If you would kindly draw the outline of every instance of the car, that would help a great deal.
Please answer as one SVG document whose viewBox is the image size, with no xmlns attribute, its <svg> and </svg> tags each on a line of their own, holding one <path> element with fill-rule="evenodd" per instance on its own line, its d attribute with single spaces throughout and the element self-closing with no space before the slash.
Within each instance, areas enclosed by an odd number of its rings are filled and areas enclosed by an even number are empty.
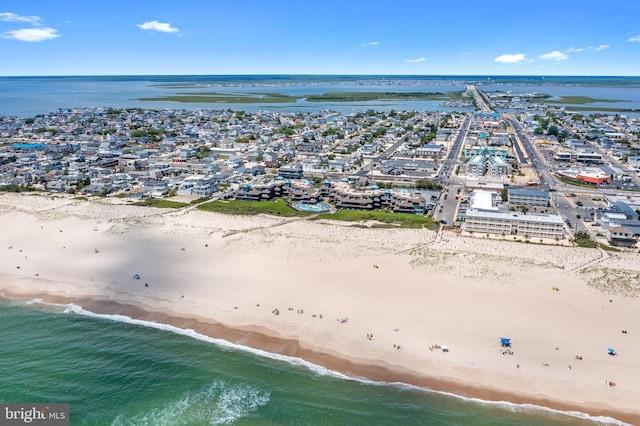
<svg viewBox="0 0 640 426">
<path fill-rule="evenodd" d="M 447 223 L 447 221 L 445 220 L 440 220 L 440 223 L 444 225 L 448 224 Z"/>
</svg>

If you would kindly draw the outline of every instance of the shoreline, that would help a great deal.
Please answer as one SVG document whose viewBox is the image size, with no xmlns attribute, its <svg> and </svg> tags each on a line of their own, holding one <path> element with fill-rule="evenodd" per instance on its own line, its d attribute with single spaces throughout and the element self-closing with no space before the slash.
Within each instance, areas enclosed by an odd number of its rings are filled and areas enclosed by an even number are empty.
<svg viewBox="0 0 640 426">
<path fill-rule="evenodd" d="M 10 302 L 24 303 L 34 300 L 32 296 L 38 296 L 42 304 L 68 305 L 73 304 L 80 306 L 83 310 L 100 315 L 120 315 L 131 319 L 151 322 L 161 325 L 167 325 L 184 330 L 191 330 L 204 336 L 225 341 L 239 346 L 294 358 L 299 358 L 310 363 L 344 375 L 350 379 L 371 381 L 387 385 L 402 384 L 414 386 L 422 389 L 478 401 L 494 403 L 507 403 L 519 405 L 531 405 L 541 409 L 555 410 L 569 417 L 575 417 L 570 413 L 579 413 L 594 417 L 608 417 L 615 420 L 636 425 L 640 420 L 640 414 L 620 412 L 611 407 L 597 407 L 587 411 L 581 405 L 565 403 L 541 396 L 522 395 L 494 388 L 473 386 L 456 380 L 424 375 L 401 367 L 386 365 L 382 363 L 361 363 L 348 360 L 334 354 L 325 353 L 311 347 L 307 347 L 300 341 L 278 337 L 254 330 L 250 327 L 243 329 L 232 327 L 213 321 L 209 321 L 199 318 L 187 318 L 160 312 L 148 311 L 143 307 L 102 300 L 75 300 L 52 295 L 15 295 L 3 293 L 0 298 Z"/>
<path fill-rule="evenodd" d="M 284 220 L 280 218 L 228 216 L 194 210 L 174 211 L 113 204 L 101 199 L 85 201 L 71 198 L 0 194 L 0 217 L 9 225 L 1 236 L 0 290 L 11 299 L 26 301 L 40 298 L 49 303 L 74 303 L 97 314 L 117 314 L 195 330 L 201 334 L 278 354 L 293 356 L 344 374 L 384 382 L 400 382 L 466 397 L 525 404 L 608 417 L 640 425 L 640 384 L 632 379 L 640 374 L 640 343 L 637 321 L 640 262 L 636 253 L 605 253 L 600 250 L 551 245 L 534 245 L 411 229 L 369 228 L 347 224 Z M 499 337 L 512 337 L 512 353 L 505 355 Z M 450 352 L 429 350 L 434 344 L 449 346 Z M 612 358 L 605 350 L 613 345 L 620 355 Z M 617 387 L 605 386 L 602 381 L 617 382 Z"/>
</svg>

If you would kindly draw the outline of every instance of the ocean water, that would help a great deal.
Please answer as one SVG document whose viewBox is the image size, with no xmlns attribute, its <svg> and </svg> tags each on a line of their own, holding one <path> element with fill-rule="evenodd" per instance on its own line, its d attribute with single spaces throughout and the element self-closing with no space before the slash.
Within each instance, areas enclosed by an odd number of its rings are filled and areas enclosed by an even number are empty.
<svg viewBox="0 0 640 426">
<path fill-rule="evenodd" d="M 92 314 L 74 305 L 50 305 L 1 301 L 0 309 L 0 402 L 29 402 L 70 403 L 71 425 L 464 425 L 583 425 L 618 422 L 577 414 L 569 414 L 528 406 L 470 400 L 398 384 L 385 384 L 349 379 L 301 361 L 234 346 L 198 335 L 191 331 L 119 317 Z"/>
</svg>

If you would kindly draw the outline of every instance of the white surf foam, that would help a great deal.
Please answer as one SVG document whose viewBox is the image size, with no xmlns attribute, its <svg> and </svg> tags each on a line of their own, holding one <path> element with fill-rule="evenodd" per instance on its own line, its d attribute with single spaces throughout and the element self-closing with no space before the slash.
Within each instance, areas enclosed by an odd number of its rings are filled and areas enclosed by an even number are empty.
<svg viewBox="0 0 640 426">
<path fill-rule="evenodd" d="M 197 332 L 192 329 L 185 329 L 166 324 L 143 320 L 135 319 L 124 315 L 108 314 L 98 314 L 84 309 L 80 306 L 72 303 L 65 306 L 64 313 L 73 313 L 86 316 L 128 323 L 162 330 L 191 337 L 200 340 L 215 344 L 224 348 L 238 350 L 255 354 L 267 358 L 288 363 L 294 365 L 304 367 L 320 375 L 329 375 L 344 379 L 354 379 L 343 374 L 309 362 L 297 357 L 282 355 L 242 345 L 237 344 L 220 339 L 210 337 Z"/>
<path fill-rule="evenodd" d="M 73 313 L 86 316 L 128 323 L 167 331 L 215 344 L 221 347 L 250 353 L 270 359 L 287 363 L 296 366 L 303 367 L 319 375 L 330 376 L 344 380 L 354 381 L 377 386 L 394 386 L 412 390 L 449 396 L 461 400 L 487 406 L 498 407 L 511 412 L 528 413 L 535 412 L 553 415 L 566 416 L 602 424 L 621 426 L 633 426 L 614 418 L 603 416 L 592 416 L 586 413 L 575 411 L 563 411 L 531 404 L 517 404 L 505 401 L 492 401 L 466 397 L 448 392 L 438 391 L 401 382 L 384 382 L 349 376 L 309 362 L 300 358 L 277 354 L 233 343 L 220 339 L 212 338 L 190 329 L 183 329 L 171 325 L 136 319 L 124 315 L 106 314 L 98 314 L 84 309 L 78 305 L 72 303 L 65 306 L 64 313 Z"/>
<path fill-rule="evenodd" d="M 165 404 L 161 407 L 154 408 L 141 414 L 126 418 L 122 415 L 115 419 L 112 425 L 137 425 L 172 426 L 178 424 L 208 424 L 212 425 L 231 424 L 242 418 L 246 417 L 260 408 L 268 404 L 271 395 L 267 392 L 261 391 L 255 387 L 244 384 L 231 384 L 224 381 L 215 381 L 209 387 L 196 392 L 187 392 L 176 399 Z"/>
</svg>

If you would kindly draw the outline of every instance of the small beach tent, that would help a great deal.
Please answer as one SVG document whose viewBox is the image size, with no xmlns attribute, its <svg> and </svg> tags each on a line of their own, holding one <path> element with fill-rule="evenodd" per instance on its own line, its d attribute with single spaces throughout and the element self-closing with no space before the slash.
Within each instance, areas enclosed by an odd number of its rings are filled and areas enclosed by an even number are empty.
<svg viewBox="0 0 640 426">
<path fill-rule="evenodd" d="M 511 345 L 510 338 L 500 338 L 501 341 L 501 345 L 504 347 L 510 347 Z"/>
<path fill-rule="evenodd" d="M 449 349 L 447 345 L 441 345 L 441 348 L 443 352 L 449 352 Z"/>
<path fill-rule="evenodd" d="M 139 280 L 140 279 L 140 275 L 138 274 L 134 274 L 133 277 L 133 279 Z"/>
<path fill-rule="evenodd" d="M 609 346 L 608 351 L 609 355 L 616 355 L 615 349 L 610 347 Z"/>
</svg>

